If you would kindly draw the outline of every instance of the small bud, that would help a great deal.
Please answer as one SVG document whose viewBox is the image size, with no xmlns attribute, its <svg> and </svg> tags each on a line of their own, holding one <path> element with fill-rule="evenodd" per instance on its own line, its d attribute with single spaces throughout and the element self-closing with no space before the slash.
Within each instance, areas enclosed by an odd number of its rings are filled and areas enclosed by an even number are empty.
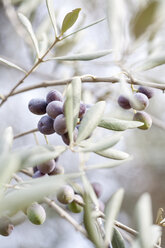
<svg viewBox="0 0 165 248">
<path fill-rule="evenodd" d="M 71 203 L 74 199 L 74 192 L 71 186 L 67 185 L 66 185 L 62 187 L 61 187 L 59 191 L 58 190 L 57 198 L 60 203 L 65 204 Z"/>
<path fill-rule="evenodd" d="M 36 203 L 32 203 L 27 209 L 27 216 L 30 221 L 34 224 L 36 225 L 40 225 L 44 223 L 46 218 L 46 213 L 44 208 L 39 204 L 35 202 Z"/>
</svg>

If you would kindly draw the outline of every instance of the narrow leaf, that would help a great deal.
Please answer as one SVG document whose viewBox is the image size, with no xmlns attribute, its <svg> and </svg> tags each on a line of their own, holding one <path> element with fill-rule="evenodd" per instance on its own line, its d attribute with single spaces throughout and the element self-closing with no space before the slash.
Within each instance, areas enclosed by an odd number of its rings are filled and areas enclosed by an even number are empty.
<svg viewBox="0 0 165 248">
<path fill-rule="evenodd" d="M 128 12 L 127 14 L 125 3 L 127 1 L 121 0 L 117 0 L 119 1 L 113 0 L 107 0 L 107 17 L 108 25 L 110 33 L 110 37 L 112 41 L 112 43 L 113 49 L 117 58 L 121 55 L 126 39 L 125 38 L 125 30 L 127 22 L 126 23 L 127 17 Z"/>
<path fill-rule="evenodd" d="M 123 163 L 128 161 L 132 159 L 131 155 L 129 158 L 121 161 L 114 161 L 103 163 L 91 165 L 87 165 L 85 168 L 85 170 L 89 170 L 102 169 L 106 169 L 115 167 L 120 165 L 123 164 Z"/>
<path fill-rule="evenodd" d="M 89 136 L 91 133 L 97 126 L 100 121 L 101 118 L 104 112 L 105 106 L 105 102 L 103 101 L 97 103 L 88 110 L 82 120 L 79 128 L 79 132 L 78 135 L 77 140 L 76 142 L 78 143 Z"/>
<path fill-rule="evenodd" d="M 13 141 L 13 131 L 11 127 L 9 127 L 5 129 L 3 134 L 1 135 L 0 144 L 0 155 L 9 153 L 12 147 Z"/>
<path fill-rule="evenodd" d="M 111 53 L 113 51 L 111 50 L 101 50 L 103 51 L 98 51 L 85 54 L 81 53 L 80 54 L 68 55 L 61 57 L 54 57 L 47 59 L 48 61 L 51 60 L 66 61 L 84 61 L 93 60 L 107 55 Z"/>
<path fill-rule="evenodd" d="M 77 30 L 73 32 L 68 35 L 63 37 L 62 40 L 66 39 L 66 38 L 70 37 L 70 36 L 75 34 L 88 28 L 101 22 L 105 20 L 105 18 L 101 18 L 103 19 L 100 19 L 92 23 Z"/>
<path fill-rule="evenodd" d="M 151 199 L 148 193 L 146 193 L 141 196 L 136 205 L 135 211 L 137 226 L 138 226 L 139 236 L 141 247 L 142 248 L 149 248 L 153 247 L 152 242 L 152 238 L 151 240 L 152 234 L 151 232 L 152 218 Z"/>
<path fill-rule="evenodd" d="M 57 31 L 56 20 L 54 8 L 53 4 L 53 0 L 46 0 L 46 3 L 49 15 L 54 29 L 55 35 L 56 38 L 57 36 Z"/>
<path fill-rule="evenodd" d="M 121 136 L 122 135 L 118 134 L 113 136 L 108 136 L 105 138 L 104 138 L 99 141 L 95 141 L 94 143 L 90 143 L 85 146 L 86 147 L 81 150 L 81 151 L 86 152 L 95 152 L 104 150 L 113 146 L 118 143 L 121 137 Z"/>
<path fill-rule="evenodd" d="M 124 240 L 121 234 L 117 228 L 114 228 L 114 231 L 112 240 L 112 244 L 113 248 L 125 248 L 125 245 Z"/>
<path fill-rule="evenodd" d="M 73 100 L 72 89 L 72 85 L 69 85 L 67 89 L 66 96 L 65 104 L 64 107 L 65 105 L 64 112 L 65 110 L 66 124 L 68 133 L 70 141 L 71 144 L 73 141 L 73 128 L 74 124 L 73 107 Z"/>
<path fill-rule="evenodd" d="M 18 14 L 20 20 L 26 29 L 30 36 L 34 46 L 38 59 L 39 57 L 39 48 L 37 39 L 35 35 L 31 24 L 27 17 L 25 16 L 21 13 Z"/>
<path fill-rule="evenodd" d="M 19 70 L 25 73 L 26 75 L 26 71 L 22 68 L 15 64 L 5 59 L 0 57 L 0 62 L 11 67 Z"/>
<path fill-rule="evenodd" d="M 70 12 L 67 14 L 66 15 L 64 18 L 62 25 L 61 31 L 61 35 L 63 35 L 69 28 L 73 26 L 73 25 L 76 21 L 78 17 L 79 13 L 81 9 L 82 8 L 78 8 L 73 10 L 71 11 L 73 12 Z"/>
<path fill-rule="evenodd" d="M 21 159 L 22 163 L 22 167 L 24 168 L 29 167 L 33 167 L 37 165 L 45 162 L 51 159 L 55 159 L 56 158 L 66 150 L 66 147 L 64 146 L 55 146 L 57 147 L 49 146 L 45 146 L 47 147 L 41 146 L 37 146 L 26 149 L 22 149 L 21 153 L 21 155 L 19 150 L 17 153 L 20 154 Z"/>
<path fill-rule="evenodd" d="M 126 153 L 121 151 L 109 148 L 109 149 L 104 150 L 96 152 L 96 154 L 97 154 L 104 157 L 117 160 L 123 160 L 128 158 L 129 156 L 130 155 Z"/>
<path fill-rule="evenodd" d="M 146 5 L 142 11 L 141 8 L 135 17 L 134 16 L 131 24 L 132 26 L 133 35 L 134 34 L 136 38 L 138 38 L 147 30 L 149 26 L 155 22 L 156 14 L 159 5 L 158 1 L 154 0 L 148 2 L 147 7 Z"/>
<path fill-rule="evenodd" d="M 113 236 L 114 226 L 115 219 L 116 219 L 120 209 L 122 202 L 124 194 L 124 190 L 123 189 L 119 189 L 111 198 L 108 202 L 106 206 L 105 213 L 106 218 L 105 219 L 105 240 L 108 245 L 111 241 Z"/>
<path fill-rule="evenodd" d="M 6 214 L 8 215 L 12 215 L 16 213 L 20 210 L 25 210 L 28 205 L 35 201 L 40 201 L 44 198 L 43 197 L 51 195 L 56 193 L 60 186 L 64 184 L 68 179 L 71 179 L 79 177 L 82 174 L 78 173 L 73 173 L 75 174 L 57 175 L 53 176 L 49 177 L 50 176 L 44 176 L 44 177 L 31 180 L 27 181 L 23 184 L 21 183 L 16 185 L 21 187 L 23 187 L 18 190 L 14 190 L 6 195 L 4 198 L 3 202 L 1 202 L 0 209 L 0 215 Z"/>
<path fill-rule="evenodd" d="M 71 83 L 72 85 L 73 102 L 73 107 L 74 123 L 74 127 L 76 126 L 78 119 L 79 111 L 80 107 L 81 95 L 81 79 L 78 77 L 77 77 L 73 79 Z"/>
<path fill-rule="evenodd" d="M 136 121 L 132 121 L 122 120 L 114 118 L 107 117 L 103 117 L 100 122 L 99 125 L 99 127 L 103 127 L 104 128 L 116 131 L 123 131 L 127 129 L 130 129 L 138 127 L 143 125 L 143 123 Z"/>
<path fill-rule="evenodd" d="M 165 64 L 165 54 L 164 56 L 160 55 L 161 56 L 157 56 L 148 58 L 144 61 L 143 61 L 141 65 L 140 65 L 136 68 L 134 69 L 137 71 L 144 71 L 149 70 L 154 68 Z"/>
</svg>

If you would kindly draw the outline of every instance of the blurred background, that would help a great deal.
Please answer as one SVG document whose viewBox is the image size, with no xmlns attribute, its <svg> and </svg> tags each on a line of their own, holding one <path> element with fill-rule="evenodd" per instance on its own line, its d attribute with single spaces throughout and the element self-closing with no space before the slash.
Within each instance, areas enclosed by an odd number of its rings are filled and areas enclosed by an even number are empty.
<svg viewBox="0 0 165 248">
<path fill-rule="evenodd" d="M 125 190 L 125 196 L 120 215 L 118 219 L 123 223 L 131 227 L 135 227 L 133 213 L 134 207 L 139 196 L 145 192 L 149 192 L 152 198 L 154 222 L 159 207 L 165 208 L 164 181 L 165 171 L 164 167 L 165 155 L 164 151 L 165 147 L 165 97 L 161 90 L 155 89 L 155 96 L 151 99 L 147 112 L 153 116 L 153 125 L 151 129 L 147 131 L 137 130 L 128 130 L 123 133 L 123 138 L 117 146 L 120 149 L 127 152 L 133 156 L 133 160 L 118 167 L 110 169 L 94 170 L 87 173 L 91 182 L 100 182 L 103 187 L 103 194 L 101 198 L 105 203 L 116 190 L 122 186 Z M 0 57 L 6 58 L 26 69 L 30 68 L 35 59 L 31 47 L 30 41 L 26 33 L 16 17 L 16 11 L 24 13 L 31 21 L 38 39 L 41 43 L 45 33 L 48 38 L 48 46 L 53 40 L 53 31 L 49 19 L 46 6 L 45 1 L 41 0 L 27 0 L 23 1 L 19 0 L 7 1 L 0 1 Z M 57 215 L 54 211 L 47 207 L 48 217 L 45 223 L 41 226 L 34 226 L 28 221 L 15 228 L 11 236 L 7 237 L 0 237 L 1 248 L 26 248 L 30 247 L 41 248 L 61 247 L 70 248 L 74 245 L 80 248 L 94 247 L 89 241 L 83 238 L 81 234 L 75 231 L 71 225 Z M 77 75 L 91 74 L 97 76 L 114 76 L 119 75 L 120 69 L 114 62 L 114 55 L 108 55 L 108 56 L 95 60 L 87 62 L 59 62 L 51 61 L 43 64 L 24 82 L 23 86 L 28 86 L 42 82 L 52 80 L 64 79 Z M 12 125 L 15 135 L 35 128 L 40 117 L 31 114 L 28 109 L 28 102 L 33 98 L 45 98 L 46 95 L 50 88 L 42 88 L 26 92 L 9 98 L 0 110 L 1 121 L 0 122 L 0 132 L 3 132 L 4 128 Z M 107 20 L 74 35 L 60 43 L 52 52 L 56 56 L 60 56 L 68 54 L 88 52 L 112 48 L 112 40 L 108 30 Z M 94 0 L 89 1 L 85 0 L 69 1 L 61 0 L 55 2 L 55 9 L 58 28 L 60 28 L 63 19 L 66 14 L 73 9 L 78 8 L 82 8 L 80 16 L 78 20 L 71 31 L 105 17 L 106 15 L 106 1 Z M 106 112 L 112 116 L 118 116 L 127 119 L 127 116 L 133 116 L 133 112 L 126 111 L 122 111 L 117 103 L 117 99 L 121 92 L 120 84 L 103 83 L 93 84 L 83 84 L 83 98 L 86 103 L 93 103 L 99 100 L 106 100 L 107 105 Z M 151 52 L 155 52 L 161 46 L 164 33 L 164 27 L 162 26 L 155 40 L 147 46 L 145 40 L 141 41 L 140 47 L 134 47 L 133 54 L 129 54 L 128 61 L 128 66 L 138 58 L 146 58 L 148 51 L 147 49 L 150 44 Z M 1 77 L 0 88 L 0 94 L 7 94 L 12 87 L 16 84 L 23 75 L 22 73 L 0 64 L 0 73 Z M 66 153 L 59 159 L 59 163 L 63 165 L 66 172 L 70 172 L 78 170 L 78 158 L 74 156 L 70 153 Z M 164 66 L 161 66 L 147 72 L 139 74 L 139 78 L 145 79 L 152 78 L 154 82 L 159 81 L 163 84 L 164 76 Z M 145 5 L 149 1 L 134 1 L 129 0 L 127 5 L 128 9 L 128 22 L 133 14 Z M 34 135 L 30 134 L 14 141 L 14 148 L 35 144 Z M 54 145 L 62 144 L 61 138 L 55 134 L 48 137 L 49 143 Z M 97 155 L 91 155 L 89 163 L 101 162 L 102 158 Z M 41 145 L 46 143 L 41 134 L 37 133 L 37 137 Z M 100 128 L 96 135 L 100 137 L 108 133 Z M 80 224 L 82 221 L 82 215 L 77 215 L 73 214 Z M 63 92 L 64 87 L 57 87 L 55 88 Z M 129 44 L 129 39 L 126 35 L 126 40 Z M 165 245 L 164 240 L 161 246 Z M 163 230 L 163 240 L 165 235 Z"/>
</svg>

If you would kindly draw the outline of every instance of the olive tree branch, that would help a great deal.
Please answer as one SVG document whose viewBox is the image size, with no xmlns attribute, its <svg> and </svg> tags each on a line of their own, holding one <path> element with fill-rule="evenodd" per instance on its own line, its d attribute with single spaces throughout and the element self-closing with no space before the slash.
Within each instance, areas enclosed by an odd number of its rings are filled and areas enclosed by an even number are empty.
<svg viewBox="0 0 165 248">
<path fill-rule="evenodd" d="M 0 107 L 6 102 L 8 98 L 12 95 L 16 88 L 18 88 L 18 86 L 20 86 L 24 81 L 38 66 L 39 65 L 43 62 L 43 60 L 50 51 L 60 39 L 57 37 L 50 47 L 48 49 L 41 57 L 40 59 L 39 57 L 37 61 L 25 75 L 10 91 L 1 102 L 0 105 Z"/>
<path fill-rule="evenodd" d="M 35 84 L 31 86 L 25 87 L 19 90 L 13 92 L 9 95 L 8 96 L 4 96 L 4 98 L 9 97 L 26 92 L 32 90 L 40 88 L 45 88 L 55 86 L 61 86 L 69 84 L 73 79 L 73 77 L 70 78 L 61 80 L 57 80 L 45 81 L 38 84 Z M 120 79 L 114 76 L 110 77 L 100 77 L 89 75 L 82 75 L 84 76 L 80 76 L 82 83 L 112 83 L 112 84 L 121 82 L 120 81 Z M 142 85 L 148 87 L 150 87 L 162 90 L 164 91 L 165 89 L 165 85 L 161 84 L 156 84 L 158 83 L 140 81 L 135 79 L 133 80 L 128 79 L 127 82 L 127 83 L 137 85 Z"/>
</svg>

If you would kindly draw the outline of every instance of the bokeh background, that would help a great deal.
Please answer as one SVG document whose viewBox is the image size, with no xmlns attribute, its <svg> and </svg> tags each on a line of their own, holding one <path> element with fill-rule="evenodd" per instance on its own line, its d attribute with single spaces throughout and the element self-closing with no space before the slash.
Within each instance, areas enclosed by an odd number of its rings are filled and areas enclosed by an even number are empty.
<svg viewBox="0 0 165 248">
<path fill-rule="evenodd" d="M 164 183 L 165 167 L 165 150 L 165 98 L 162 91 L 155 89 L 155 94 L 154 98 L 150 100 L 150 104 L 147 110 L 154 118 L 153 125 L 151 129 L 147 131 L 135 130 L 128 130 L 123 133 L 123 138 L 116 147 L 133 155 L 133 160 L 118 167 L 112 169 L 91 171 L 88 175 L 91 182 L 100 182 L 103 187 L 103 194 L 101 198 L 105 203 L 116 190 L 122 186 L 125 190 L 125 196 L 120 215 L 118 219 L 125 224 L 134 227 L 134 207 L 139 196 L 145 192 L 149 192 L 152 198 L 154 222 L 158 208 L 165 207 Z M 75 246 L 82 248 L 93 247 L 91 243 L 85 239 L 68 223 L 57 215 L 54 211 L 47 207 L 48 217 L 44 225 L 38 227 L 33 225 L 28 221 L 15 228 L 11 236 L 7 237 L 0 237 L 0 243 L 2 248 L 50 248 L 54 247 L 58 248 L 63 247 L 69 248 Z M 91 74 L 97 76 L 111 76 L 118 75 L 120 69 L 115 65 L 112 54 L 107 56 L 90 62 L 48 62 L 42 65 L 24 82 L 24 86 L 28 86 L 41 82 L 51 80 L 63 79 L 77 75 Z M 29 45 L 29 41 L 26 35 L 14 18 L 5 8 L 1 0 L 0 5 L 0 56 L 8 59 L 27 69 L 30 67 L 34 60 L 34 55 Z M 3 132 L 4 128 L 12 125 L 15 135 L 26 131 L 35 128 L 40 117 L 32 115 L 29 111 L 27 106 L 30 99 L 36 97 L 45 97 L 50 88 L 41 88 L 11 97 L 0 109 L 0 132 Z M 67 40 L 53 51 L 56 56 L 80 52 L 88 52 L 96 50 L 108 49 L 112 47 L 110 34 L 109 36 L 107 21 L 104 21 L 81 32 Z M 94 21 L 105 17 L 106 13 L 106 1 L 96 0 L 82 0 L 72 1 L 61 0 L 55 2 L 55 8 L 58 26 L 60 27 L 65 14 L 75 8 L 82 8 L 79 20 L 72 29 L 72 31 L 81 26 L 86 25 Z M 101 99 L 105 99 L 107 103 L 106 111 L 112 116 L 118 115 L 122 116 L 133 115 L 133 112 L 125 113 L 117 104 L 117 99 L 121 91 L 120 84 L 101 83 L 99 84 L 83 84 L 83 97 L 87 103 L 93 103 Z M 42 39 L 41 33 L 47 30 L 49 42 L 53 39 L 53 31 L 50 24 L 46 7 L 45 1 L 39 0 L 17 1 L 12 0 L 13 7 L 21 12 L 31 19 L 34 29 L 37 34 L 38 39 Z M 22 77 L 22 73 L 0 64 L 0 94 L 6 94 L 16 83 Z M 65 171 L 69 172 L 78 170 L 78 158 L 69 153 L 67 153 L 60 158 L 59 162 L 65 167 Z M 14 141 L 14 148 L 35 144 L 34 136 L 30 134 Z M 151 75 L 158 80 L 162 80 L 164 75 L 164 65 L 149 71 L 145 76 Z M 55 145 L 62 144 L 60 137 L 55 134 L 48 138 L 49 142 Z M 129 1 L 129 11 L 134 11 L 139 8 L 141 4 L 136 1 Z M 94 163 L 103 160 L 98 155 L 91 155 L 90 162 Z M 41 134 L 37 133 L 38 140 L 41 144 L 45 144 L 45 141 Z M 100 130 L 95 134 L 99 137 L 107 134 L 105 130 Z M 82 221 L 82 214 L 78 215 L 72 215 L 81 223 Z M 145 47 L 140 50 L 142 58 L 146 52 Z M 55 87 L 63 93 L 64 87 Z M 164 240 L 161 246 L 165 245 Z M 3 2 L 10 3 L 10 1 L 4 1 Z M 164 230 L 163 237 L 165 236 Z"/>
</svg>

